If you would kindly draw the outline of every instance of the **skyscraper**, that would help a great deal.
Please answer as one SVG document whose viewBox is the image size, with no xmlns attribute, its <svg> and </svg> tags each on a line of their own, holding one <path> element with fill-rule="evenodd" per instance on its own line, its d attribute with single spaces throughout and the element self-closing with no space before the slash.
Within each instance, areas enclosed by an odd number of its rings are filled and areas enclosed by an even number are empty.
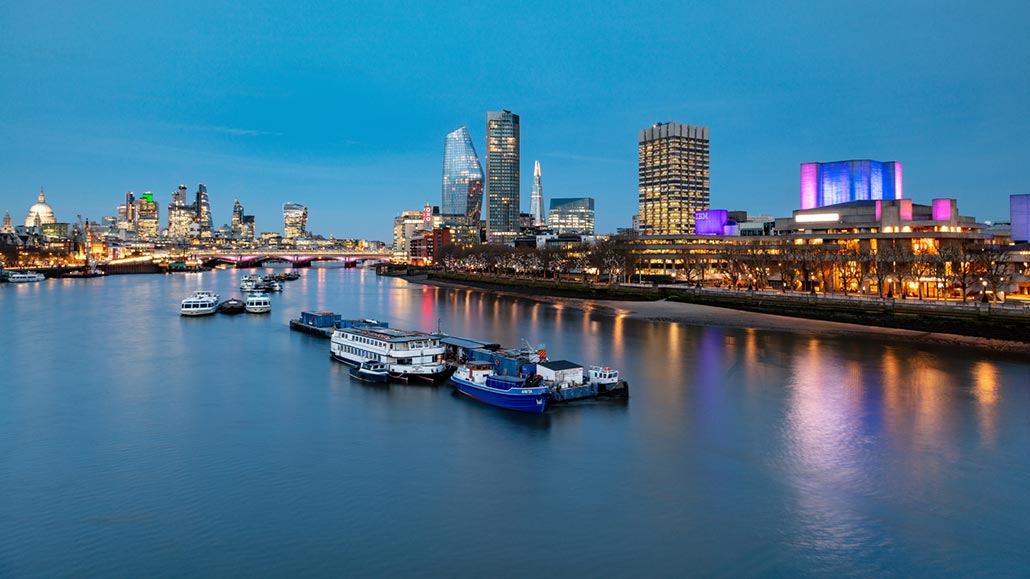
<svg viewBox="0 0 1030 579">
<path fill-rule="evenodd" d="M 125 204 L 118 206 L 118 227 L 122 229 L 135 231 L 137 222 L 137 212 L 136 199 L 132 191 L 125 192 Z"/>
<path fill-rule="evenodd" d="M 185 200 L 186 198 L 187 188 L 184 184 L 179 186 L 178 190 L 172 193 L 172 201 L 168 207 L 168 224 L 167 237 L 172 240 L 180 241 L 187 240 L 190 235 L 190 227 L 194 220 L 194 211 L 191 205 L 186 204 Z"/>
<path fill-rule="evenodd" d="M 695 212 L 709 209 L 709 128 L 673 123 L 660 123 L 639 132 L 639 227 L 642 235 L 670 235 L 693 234 Z"/>
<path fill-rule="evenodd" d="M 195 214 L 195 221 L 198 225 L 199 231 L 201 237 L 210 237 L 213 229 L 213 223 L 207 189 L 205 184 L 199 183 L 194 206 Z"/>
<path fill-rule="evenodd" d="M 547 225 L 549 229 L 559 234 L 568 233 L 575 233 L 587 235 L 594 235 L 594 199 L 589 197 L 581 198 L 555 198 L 551 200 Z"/>
<path fill-rule="evenodd" d="M 136 203 L 137 207 L 137 225 L 136 229 L 140 238 L 147 240 L 157 239 L 159 232 L 159 205 L 154 201 L 152 192 L 146 191 Z"/>
<path fill-rule="evenodd" d="M 535 162 L 533 191 L 532 191 L 530 212 L 533 218 L 533 225 L 538 226 L 545 225 L 543 210 L 543 204 L 542 185 L 540 164 L 538 160 Z"/>
<path fill-rule="evenodd" d="M 520 123 L 519 116 L 507 110 L 500 112 L 488 112 L 486 134 L 487 148 L 486 181 L 485 187 L 487 200 L 487 235 L 491 242 L 512 242 L 518 233 L 518 219 L 520 211 Z"/>
<path fill-rule="evenodd" d="M 230 228 L 231 235 L 234 239 L 238 239 L 242 237 L 243 227 L 244 208 L 237 199 L 234 199 Z"/>
<path fill-rule="evenodd" d="M 902 164 L 896 161 L 884 162 L 869 160 L 850 160 L 824 163 L 805 163 L 801 165 L 800 194 L 800 209 L 808 209 L 852 201 L 869 200 L 894 200 L 902 198 Z"/>
<path fill-rule="evenodd" d="M 445 136 L 442 184 L 442 214 L 449 216 L 461 215 L 467 217 L 470 222 L 479 222 L 483 195 L 483 171 L 466 126 L 462 126 Z"/>
<path fill-rule="evenodd" d="M 307 231 L 306 227 L 308 215 L 308 208 L 297 203 L 288 202 L 283 204 L 284 233 L 283 239 L 292 239 L 307 237 Z"/>
</svg>

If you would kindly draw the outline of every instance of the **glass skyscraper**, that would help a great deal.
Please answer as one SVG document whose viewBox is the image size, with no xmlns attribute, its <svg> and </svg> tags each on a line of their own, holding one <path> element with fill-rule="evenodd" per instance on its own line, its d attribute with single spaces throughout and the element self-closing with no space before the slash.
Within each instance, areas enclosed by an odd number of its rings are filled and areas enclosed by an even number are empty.
<svg viewBox="0 0 1030 579">
<path fill-rule="evenodd" d="M 484 174 L 467 127 L 462 126 L 446 136 L 443 164 L 441 213 L 446 216 L 464 216 L 471 225 L 479 224 L 484 187 Z"/>
<path fill-rule="evenodd" d="M 306 227 L 308 215 L 308 208 L 298 203 L 288 202 L 283 204 L 284 233 L 283 239 L 292 239 L 307 237 L 307 231 Z"/>
<path fill-rule="evenodd" d="M 195 211 L 195 220 L 199 227 L 200 237 L 209 237 L 213 229 L 213 222 L 207 189 L 205 184 L 199 183 L 194 207 Z"/>
<path fill-rule="evenodd" d="M 806 163 L 801 165 L 800 194 L 800 209 L 809 209 L 853 201 L 882 200 L 894 200 L 902 198 L 902 164 L 896 161 L 884 162 L 869 160 L 849 160 L 825 163 Z"/>
<path fill-rule="evenodd" d="M 594 235 L 594 199 L 589 197 L 581 198 L 553 198 L 550 202 L 550 206 L 547 224 L 548 228 L 557 234 L 574 233 L 589 235 Z"/>
<path fill-rule="evenodd" d="M 709 209 L 709 128 L 675 123 L 660 123 L 639 132 L 639 230 L 642 235 L 674 235 L 693 234 L 695 229 L 695 212 Z"/>
<path fill-rule="evenodd" d="M 541 226 L 545 224 L 543 212 L 543 196 L 541 170 L 539 161 L 537 160 L 534 167 L 534 177 L 533 188 L 531 196 L 531 202 L 530 213 L 532 217 L 534 226 Z"/>
<path fill-rule="evenodd" d="M 486 133 L 487 151 L 485 192 L 487 199 L 487 237 L 492 242 L 512 242 L 519 232 L 520 197 L 520 120 L 517 114 L 505 110 L 501 112 L 488 112 Z"/>
</svg>

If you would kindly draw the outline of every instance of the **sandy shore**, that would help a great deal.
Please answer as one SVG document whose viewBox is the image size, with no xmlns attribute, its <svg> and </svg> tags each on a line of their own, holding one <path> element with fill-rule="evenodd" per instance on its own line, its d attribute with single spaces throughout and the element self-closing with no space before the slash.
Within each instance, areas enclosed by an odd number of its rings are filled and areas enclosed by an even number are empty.
<svg viewBox="0 0 1030 579">
<path fill-rule="evenodd" d="M 482 289 L 433 280 L 410 280 L 416 283 L 472 290 L 562 305 L 596 314 L 659 322 L 672 322 L 703 326 L 716 326 L 790 332 L 823 335 L 865 335 L 882 339 L 903 341 L 907 343 L 943 344 L 972 347 L 1030 356 L 1030 344 L 1022 342 L 871 326 L 758 313 L 704 305 L 666 301 L 628 301 L 594 300 L 537 295 Z"/>
</svg>

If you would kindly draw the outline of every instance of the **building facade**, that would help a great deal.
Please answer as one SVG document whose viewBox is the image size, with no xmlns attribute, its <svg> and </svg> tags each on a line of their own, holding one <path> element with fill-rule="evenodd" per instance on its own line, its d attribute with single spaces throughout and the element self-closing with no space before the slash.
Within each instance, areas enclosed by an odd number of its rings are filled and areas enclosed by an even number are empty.
<svg viewBox="0 0 1030 579">
<path fill-rule="evenodd" d="M 284 232 L 283 239 L 290 240 L 307 237 L 307 230 L 308 208 L 300 204 L 291 202 L 283 203 L 283 210 Z"/>
<path fill-rule="evenodd" d="M 462 126 L 445 136 L 445 147 L 443 164 L 441 213 L 447 216 L 463 216 L 471 222 L 479 222 L 481 213 L 484 187 L 484 174 L 467 127 Z"/>
<path fill-rule="evenodd" d="M 854 201 L 887 200 L 901 199 L 903 190 L 901 163 L 896 161 L 884 162 L 869 160 L 849 160 L 825 163 L 805 163 L 801 165 L 800 180 L 800 208 L 804 210 Z"/>
<path fill-rule="evenodd" d="M 195 215 L 194 221 L 198 226 L 199 236 L 205 238 L 211 237 L 213 230 L 213 221 L 207 188 L 205 184 L 199 183 L 197 193 L 196 191 L 194 207 Z"/>
<path fill-rule="evenodd" d="M 1030 242 L 1030 194 L 1010 195 L 1010 212 L 1011 238 L 1014 243 L 1025 243 Z"/>
<path fill-rule="evenodd" d="M 160 229 L 159 208 L 158 204 L 154 200 L 152 192 L 147 191 L 136 201 L 137 209 L 137 221 L 136 230 L 139 237 L 145 240 L 153 240 L 158 238 Z"/>
<path fill-rule="evenodd" d="M 404 211 L 394 219 L 393 252 L 392 259 L 393 263 L 407 263 L 409 259 L 410 241 L 418 234 L 432 227 L 431 215 L 429 222 L 423 219 L 423 211 Z"/>
<path fill-rule="evenodd" d="M 415 235 L 409 242 L 409 251 L 408 262 L 414 265 L 424 266 L 433 265 L 436 260 L 438 250 L 451 242 L 451 231 L 445 228 L 443 229 L 435 229 Z"/>
<path fill-rule="evenodd" d="M 709 209 L 710 191 L 709 128 L 675 123 L 660 123 L 639 132 L 638 164 L 639 176 L 639 230 L 642 235 L 668 235 L 693 234 L 695 212 Z"/>
<path fill-rule="evenodd" d="M 194 219 L 194 211 L 192 207 L 185 202 L 187 190 L 186 185 L 182 184 L 177 190 L 172 193 L 172 201 L 168 207 L 168 223 L 167 236 L 170 240 L 181 241 L 188 240 L 190 236 L 190 229 Z"/>
<path fill-rule="evenodd" d="M 548 229 L 557 234 L 572 234 L 593 235 L 595 223 L 594 206 L 594 199 L 590 197 L 580 198 L 555 198 L 551 200 L 547 223 Z"/>
<path fill-rule="evenodd" d="M 41 188 L 38 197 L 37 203 L 31 207 L 25 221 L 25 228 L 39 227 L 49 223 L 56 223 L 56 219 L 53 210 L 50 205 L 46 202 L 43 188 Z"/>
<path fill-rule="evenodd" d="M 513 242 L 519 231 L 518 219 L 520 211 L 520 117 L 507 110 L 499 112 L 488 112 L 486 136 L 487 148 L 486 177 L 485 190 L 487 201 L 486 227 L 488 240 L 492 242 L 505 243 Z"/>
</svg>

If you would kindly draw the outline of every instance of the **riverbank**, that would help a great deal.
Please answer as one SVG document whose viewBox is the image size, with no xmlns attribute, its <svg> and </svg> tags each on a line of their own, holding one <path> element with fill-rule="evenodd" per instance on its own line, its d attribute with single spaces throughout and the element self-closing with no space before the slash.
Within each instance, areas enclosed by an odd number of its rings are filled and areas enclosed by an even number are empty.
<svg viewBox="0 0 1030 579">
<path fill-rule="evenodd" d="M 903 342 L 970 347 L 1030 356 L 1030 342 L 901 328 L 843 322 L 782 315 L 672 300 L 668 298 L 618 300 L 587 298 L 546 294 L 536 287 L 521 292 L 517 287 L 484 287 L 480 284 L 463 283 L 456 280 L 423 275 L 407 278 L 410 282 L 459 289 L 471 289 L 555 304 L 600 315 L 658 322 L 671 322 L 704 326 L 716 326 L 832 336 L 851 336 L 862 335 Z"/>
</svg>

